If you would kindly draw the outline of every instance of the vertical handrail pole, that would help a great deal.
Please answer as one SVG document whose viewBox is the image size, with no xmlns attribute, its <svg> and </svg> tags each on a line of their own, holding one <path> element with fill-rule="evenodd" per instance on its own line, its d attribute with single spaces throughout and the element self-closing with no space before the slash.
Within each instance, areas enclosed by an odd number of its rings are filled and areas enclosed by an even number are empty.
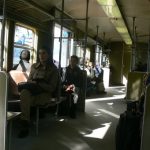
<svg viewBox="0 0 150 150">
<path fill-rule="evenodd" d="M 0 70 L 3 71 L 3 64 L 4 58 L 3 60 L 4 48 L 5 48 L 4 45 L 5 29 L 5 23 L 6 9 L 6 4 L 5 0 L 3 0 L 3 16 L 2 23 L 1 36 L 1 44 L 0 57 Z"/>
<path fill-rule="evenodd" d="M 61 25 L 60 38 L 60 44 L 59 57 L 59 68 L 61 68 L 61 60 L 62 46 L 62 41 L 63 27 L 63 22 L 64 8 L 64 0 L 62 0 L 62 5 L 61 18 Z"/>
<path fill-rule="evenodd" d="M 87 47 L 87 38 L 88 32 L 87 34 L 88 30 L 88 12 L 89 0 L 87 0 L 86 7 L 86 20 L 85 33 L 85 40 L 84 47 L 83 60 L 83 71 L 85 66 L 84 64 L 85 64 L 86 49 Z"/>
<path fill-rule="evenodd" d="M 135 68 L 135 54 L 136 48 L 136 44 L 135 39 L 136 41 L 135 30 L 135 17 L 133 17 L 133 38 L 132 51 L 131 62 L 131 66 L 130 70 L 133 71 Z"/>
<path fill-rule="evenodd" d="M 148 52 L 147 65 L 147 72 L 150 72 L 150 28 L 149 30 L 149 35 L 148 48 Z"/>
<path fill-rule="evenodd" d="M 60 101 L 61 91 L 61 78 L 60 80 L 61 76 L 61 60 L 62 46 L 62 41 L 63 27 L 63 20 L 64 16 L 63 18 L 64 14 L 64 0 L 62 0 L 62 4 L 61 19 L 61 26 L 60 37 L 59 41 L 60 39 L 60 43 L 59 56 L 59 67 L 58 65 L 59 69 L 59 76 L 58 91 L 58 96 L 57 94 L 58 101 Z M 56 116 L 58 112 L 58 104 L 56 110 Z"/>
<path fill-rule="evenodd" d="M 95 53 L 95 65 L 96 63 L 96 56 L 97 50 L 98 46 L 97 48 L 98 44 L 98 36 L 99 26 L 96 26 L 97 29 L 96 40 Z"/>
</svg>

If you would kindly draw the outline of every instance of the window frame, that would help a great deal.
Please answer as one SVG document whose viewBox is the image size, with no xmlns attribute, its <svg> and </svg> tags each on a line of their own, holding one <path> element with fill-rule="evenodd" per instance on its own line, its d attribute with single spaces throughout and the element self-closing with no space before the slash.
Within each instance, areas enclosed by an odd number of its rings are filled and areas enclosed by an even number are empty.
<svg viewBox="0 0 150 150">
<path fill-rule="evenodd" d="M 32 65 L 35 61 L 36 63 L 37 57 L 37 34 L 36 29 L 30 26 L 20 23 L 16 22 L 18 23 L 15 23 L 14 28 L 14 32 L 13 47 L 13 51 L 12 56 L 13 54 L 12 59 L 13 57 L 12 62 L 13 66 L 17 64 L 13 62 L 15 62 L 15 55 L 14 57 L 15 53 L 15 48 L 18 48 L 23 49 L 19 51 L 21 52 L 24 48 L 25 49 L 30 51 L 30 62 Z M 33 37 L 32 41 L 33 45 L 32 46 L 28 45 L 26 45 L 15 43 L 15 34 L 16 28 L 17 26 L 23 28 L 28 29 L 26 30 L 31 30 L 33 35 Z"/>
</svg>

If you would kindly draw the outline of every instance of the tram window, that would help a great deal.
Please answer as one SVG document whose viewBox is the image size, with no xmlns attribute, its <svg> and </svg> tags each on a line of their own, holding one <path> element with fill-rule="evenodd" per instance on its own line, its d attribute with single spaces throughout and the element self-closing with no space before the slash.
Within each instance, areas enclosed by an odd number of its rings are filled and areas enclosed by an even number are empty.
<svg viewBox="0 0 150 150">
<path fill-rule="evenodd" d="M 34 47 L 34 41 L 35 33 L 33 29 L 26 27 L 16 24 L 15 27 L 14 42 L 13 57 L 13 65 L 18 64 L 20 59 L 20 57 L 19 57 L 22 50 L 25 49 L 29 50 L 32 54 L 33 53 Z"/>
<path fill-rule="evenodd" d="M 86 56 L 85 56 L 89 61 L 90 59 L 90 49 L 88 47 L 86 50 Z"/>
<path fill-rule="evenodd" d="M 102 58 L 103 60 L 102 51 L 102 47 L 101 46 L 97 46 L 96 48 L 96 52 L 95 59 L 96 57 L 96 62 L 99 63 L 100 67 L 103 61 Z"/>
<path fill-rule="evenodd" d="M 62 44 L 61 59 L 61 67 L 66 67 L 68 65 L 70 56 L 73 54 L 73 40 L 72 36 L 69 35 L 72 35 L 72 32 L 65 28 L 63 28 L 62 35 Z M 59 58 L 60 44 L 60 40 L 61 26 L 57 24 L 55 24 L 54 31 L 54 42 L 53 55 L 53 59 L 57 62 L 59 62 Z"/>
</svg>

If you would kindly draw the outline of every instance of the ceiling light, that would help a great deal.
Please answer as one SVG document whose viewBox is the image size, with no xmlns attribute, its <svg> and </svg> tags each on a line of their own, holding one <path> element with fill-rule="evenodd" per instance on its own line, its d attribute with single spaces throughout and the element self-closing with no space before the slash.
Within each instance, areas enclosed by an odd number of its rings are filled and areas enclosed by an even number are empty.
<svg viewBox="0 0 150 150">
<path fill-rule="evenodd" d="M 97 0 L 97 1 L 101 6 L 105 13 L 110 19 L 110 20 L 113 24 L 118 32 L 119 33 L 126 44 L 131 45 L 132 43 L 132 41 L 129 33 L 124 21 L 118 6 L 116 2 L 116 0 Z"/>
</svg>

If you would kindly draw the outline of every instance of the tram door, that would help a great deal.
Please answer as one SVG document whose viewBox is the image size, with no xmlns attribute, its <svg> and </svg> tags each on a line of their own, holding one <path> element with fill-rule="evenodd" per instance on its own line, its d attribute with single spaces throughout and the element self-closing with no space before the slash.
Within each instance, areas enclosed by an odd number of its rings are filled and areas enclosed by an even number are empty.
<svg viewBox="0 0 150 150">
<path fill-rule="evenodd" d="M 6 107 L 7 91 L 7 77 L 6 73 L 2 72 L 0 72 L 0 150 L 5 150 L 6 148 L 6 144 L 5 146 L 6 140 L 6 120 L 7 122 L 6 117 Z"/>
</svg>

